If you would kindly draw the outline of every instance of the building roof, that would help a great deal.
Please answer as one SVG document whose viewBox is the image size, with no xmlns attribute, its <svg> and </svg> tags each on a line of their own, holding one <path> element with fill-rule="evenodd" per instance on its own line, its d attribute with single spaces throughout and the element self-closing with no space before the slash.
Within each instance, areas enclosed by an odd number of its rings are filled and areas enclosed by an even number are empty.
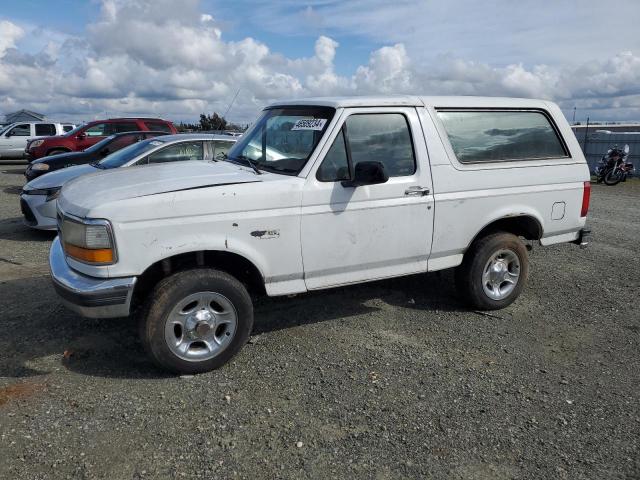
<svg viewBox="0 0 640 480">
<path fill-rule="evenodd" d="M 5 114 L 5 117 L 7 121 L 11 121 L 10 118 L 13 117 L 21 115 L 25 115 L 33 117 L 38 120 L 44 120 L 46 116 L 42 114 L 32 111 L 24 109 L 22 109 L 17 111 Z"/>
</svg>

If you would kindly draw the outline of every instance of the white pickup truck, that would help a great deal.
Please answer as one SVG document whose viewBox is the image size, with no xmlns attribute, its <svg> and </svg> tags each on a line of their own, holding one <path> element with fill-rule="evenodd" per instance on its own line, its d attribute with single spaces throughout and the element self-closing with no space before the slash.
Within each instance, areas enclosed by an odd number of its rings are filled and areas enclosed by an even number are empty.
<svg viewBox="0 0 640 480">
<path fill-rule="evenodd" d="M 44 137 L 62 135 L 76 127 L 72 124 L 43 121 L 26 121 L 13 123 L 4 127 L 0 131 L 0 159 L 21 159 L 27 157 L 26 149 L 28 145 L 32 140 Z"/>
<path fill-rule="evenodd" d="M 590 192 L 589 171 L 577 141 L 558 106 L 546 101 L 498 98 L 391 96 L 377 97 L 324 98 L 281 102 L 268 107 L 222 161 L 135 167 L 87 175 L 64 185 L 58 201 L 59 236 L 51 248 L 50 265 L 55 289 L 70 308 L 86 317 L 115 317 L 140 312 L 142 342 L 157 366 L 176 372 L 203 372 L 223 365 L 245 345 L 253 325 L 252 293 L 279 296 L 455 267 L 461 299 L 478 309 L 499 309 L 511 304 L 525 287 L 529 265 L 524 239 L 547 245 L 569 242 L 587 246 L 590 232 L 585 227 Z"/>
</svg>

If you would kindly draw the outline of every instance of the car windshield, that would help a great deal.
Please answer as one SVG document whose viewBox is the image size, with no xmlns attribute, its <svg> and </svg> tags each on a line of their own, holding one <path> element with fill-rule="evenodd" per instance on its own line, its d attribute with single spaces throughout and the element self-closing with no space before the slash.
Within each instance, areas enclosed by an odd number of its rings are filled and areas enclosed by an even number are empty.
<svg viewBox="0 0 640 480">
<path fill-rule="evenodd" d="M 227 161 L 255 167 L 262 170 L 289 175 L 297 175 L 307 162 L 325 131 L 335 112 L 334 108 L 307 106 L 273 108 L 265 110 L 255 123 L 228 152 Z"/>
<path fill-rule="evenodd" d="M 99 168 L 108 169 L 121 167 L 122 166 L 136 157 L 163 144 L 164 142 L 155 138 L 134 143 L 115 152 L 109 155 L 95 165 Z"/>
<path fill-rule="evenodd" d="M 88 148 L 83 151 L 87 152 L 97 152 L 101 150 L 109 144 L 112 140 L 116 138 L 116 135 L 112 135 L 108 137 Z"/>
<path fill-rule="evenodd" d="M 0 127 L 0 134 L 4 133 L 6 131 L 16 123 L 13 123 L 2 127 Z"/>
<path fill-rule="evenodd" d="M 81 124 L 63 135 L 65 137 L 70 137 L 75 135 L 78 131 L 84 127 L 85 127 L 86 124 Z"/>
</svg>

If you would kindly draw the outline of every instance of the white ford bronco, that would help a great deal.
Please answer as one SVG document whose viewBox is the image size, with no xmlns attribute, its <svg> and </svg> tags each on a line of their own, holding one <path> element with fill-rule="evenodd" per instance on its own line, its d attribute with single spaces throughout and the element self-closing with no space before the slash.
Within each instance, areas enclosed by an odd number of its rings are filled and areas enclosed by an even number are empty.
<svg viewBox="0 0 640 480">
<path fill-rule="evenodd" d="M 525 239 L 547 245 L 569 242 L 586 246 L 590 237 L 585 225 L 590 193 L 588 168 L 578 143 L 558 106 L 547 101 L 498 98 L 393 96 L 375 97 L 325 98 L 279 102 L 268 107 L 225 157 L 213 162 L 183 162 L 136 167 L 89 174 L 64 184 L 58 202 L 58 237 L 51 248 L 50 265 L 54 286 L 66 305 L 84 317 L 124 317 L 138 311 L 143 344 L 157 366 L 176 372 L 203 372 L 226 364 L 246 343 L 253 325 L 252 293 L 279 296 L 455 267 L 460 298 L 476 309 L 500 309 L 515 301 L 526 283 L 529 266 Z"/>
</svg>

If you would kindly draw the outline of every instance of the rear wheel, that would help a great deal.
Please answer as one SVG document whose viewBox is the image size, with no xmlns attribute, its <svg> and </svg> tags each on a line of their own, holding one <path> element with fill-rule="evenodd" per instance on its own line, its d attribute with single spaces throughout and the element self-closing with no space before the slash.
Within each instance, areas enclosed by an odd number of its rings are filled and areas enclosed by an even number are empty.
<svg viewBox="0 0 640 480">
<path fill-rule="evenodd" d="M 211 269 L 194 269 L 177 273 L 161 281 L 151 296 L 141 318 L 141 340 L 152 360 L 161 368 L 177 373 L 200 373 L 218 368 L 228 362 L 247 342 L 253 325 L 253 309 L 250 297 L 244 286 L 229 274 Z"/>
<path fill-rule="evenodd" d="M 517 236 L 504 232 L 498 232 L 486 236 L 475 241 L 465 255 L 463 262 L 456 271 L 456 283 L 459 291 L 470 304 L 479 309 L 486 310 L 491 310 L 503 308 L 511 304 L 518 297 L 525 285 L 528 275 L 528 257 L 525 245 Z"/>
</svg>

